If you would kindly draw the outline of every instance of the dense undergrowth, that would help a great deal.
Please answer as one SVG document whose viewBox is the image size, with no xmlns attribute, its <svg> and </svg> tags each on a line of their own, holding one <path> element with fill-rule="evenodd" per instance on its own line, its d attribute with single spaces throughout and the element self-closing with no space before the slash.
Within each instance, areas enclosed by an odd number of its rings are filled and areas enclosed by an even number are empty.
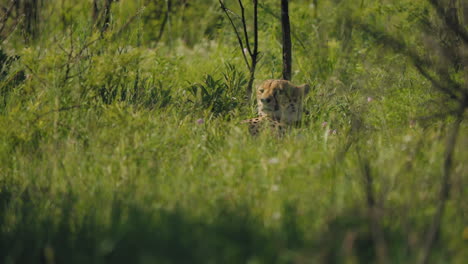
<svg viewBox="0 0 468 264">
<path fill-rule="evenodd" d="M 175 3 L 162 38 L 158 39 L 165 1 L 119 1 L 113 4 L 110 25 L 105 32 L 97 28 L 91 17 L 91 1 L 65 1 L 43 3 L 35 37 L 27 37 L 21 24 L 1 40 L 0 53 L 0 263 L 377 263 L 376 244 L 367 202 L 367 175 L 372 178 L 379 223 L 387 249 L 388 263 L 413 263 L 420 257 L 438 200 L 448 131 L 453 118 L 448 112 L 452 102 L 416 70 L 406 56 L 384 49 L 383 44 L 351 23 L 352 17 L 360 17 L 377 28 L 394 33 L 407 42 L 421 49 L 418 28 L 434 12 L 426 1 L 290 1 L 293 42 L 293 83 L 310 83 L 313 88 L 305 103 L 307 114 L 299 127 L 292 128 L 283 139 L 267 133 L 253 139 L 239 121 L 255 116 L 255 104 L 245 100 L 246 70 L 234 35 L 216 1 L 208 0 Z M 455 151 L 450 195 L 429 263 L 462 263 L 468 259 L 467 147 L 468 142 L 466 122 L 462 122 Z M 279 6 L 275 1 L 260 1 L 260 59 L 256 81 L 281 77 L 280 23 L 276 16 Z"/>
</svg>

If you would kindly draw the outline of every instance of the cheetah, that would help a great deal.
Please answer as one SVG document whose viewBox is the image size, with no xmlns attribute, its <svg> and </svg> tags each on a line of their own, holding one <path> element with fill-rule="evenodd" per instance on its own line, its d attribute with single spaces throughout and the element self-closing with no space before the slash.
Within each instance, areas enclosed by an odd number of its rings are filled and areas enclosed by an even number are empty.
<svg viewBox="0 0 468 264">
<path fill-rule="evenodd" d="M 241 123 L 245 123 L 249 125 L 249 133 L 253 136 L 255 136 L 259 134 L 263 128 L 270 128 L 272 132 L 276 133 L 279 136 L 283 136 L 285 132 L 286 128 L 286 126 L 278 121 L 271 118 L 267 116 L 260 116 L 260 117 L 248 119 L 241 122 Z"/>
<path fill-rule="evenodd" d="M 286 127 L 296 124 L 301 120 L 303 98 L 310 92 L 310 86 L 307 84 L 296 86 L 290 82 L 285 80 L 267 80 L 257 87 L 256 94 L 259 117 L 246 120 L 242 122 L 249 124 L 249 131 L 252 135 L 256 135 L 260 132 L 262 127 L 266 127 L 268 126 L 279 133 L 279 135 L 283 135 Z"/>
</svg>

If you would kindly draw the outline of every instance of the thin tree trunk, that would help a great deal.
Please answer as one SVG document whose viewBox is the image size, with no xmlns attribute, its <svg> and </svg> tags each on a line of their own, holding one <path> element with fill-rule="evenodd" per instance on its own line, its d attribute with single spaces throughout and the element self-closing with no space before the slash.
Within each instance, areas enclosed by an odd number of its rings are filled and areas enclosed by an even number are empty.
<svg viewBox="0 0 468 264">
<path fill-rule="evenodd" d="M 166 20 L 167 25 L 168 37 L 168 42 L 170 47 L 173 47 L 172 42 L 172 33 L 171 8 L 172 5 L 171 0 L 166 0 L 167 12 L 167 22 Z"/>
<path fill-rule="evenodd" d="M 110 20 L 111 10 L 112 0 L 105 0 L 105 4 L 103 12 L 103 22 L 101 31 L 103 32 L 107 30 L 110 24 Z"/>
<path fill-rule="evenodd" d="M 314 18 L 317 18 L 318 10 L 318 0 L 313 0 L 314 9 L 314 13 L 313 14 Z"/>
<path fill-rule="evenodd" d="M 253 45 L 254 45 L 253 51 L 251 54 L 251 62 L 250 73 L 250 77 L 247 89 L 247 95 L 248 99 L 252 98 L 253 84 L 255 77 L 256 65 L 258 61 L 258 0 L 254 0 L 254 41 Z"/>
<path fill-rule="evenodd" d="M 12 13 L 14 6 L 17 2 L 18 1 L 12 1 L 11 5 L 5 10 L 5 14 L 4 15 L 1 19 L 0 22 L 0 40 L 2 40 L 2 36 L 3 30 L 4 30 L 7 23 L 7 22 L 12 15 Z"/>
<path fill-rule="evenodd" d="M 36 38 L 37 34 L 38 14 L 39 10 L 38 1 L 40 0 L 25 0 L 24 3 L 23 10 L 25 18 L 25 23 L 24 27 L 25 31 L 25 38 L 26 42 L 28 42 Z"/>
<path fill-rule="evenodd" d="M 166 27 L 166 25 L 169 19 L 170 13 L 172 8 L 171 7 L 172 5 L 171 0 L 168 0 L 167 3 L 167 9 L 164 17 L 160 27 L 158 35 L 156 38 L 156 43 L 158 43 L 161 39 L 163 35 L 164 31 Z"/>
<path fill-rule="evenodd" d="M 288 0 L 281 0 L 281 13 L 282 35 L 282 44 L 283 48 L 282 52 L 283 60 L 283 70 L 282 75 L 284 80 L 291 80 L 292 66 L 292 54 L 291 39 L 291 35 L 289 15 L 288 4 L 289 4 Z"/>
<path fill-rule="evenodd" d="M 98 0 L 93 0 L 93 13 L 92 15 L 94 24 L 97 24 L 98 23 L 99 15 Z"/>
<path fill-rule="evenodd" d="M 359 147 L 357 149 L 357 155 L 360 165 L 362 168 L 363 177 L 366 196 L 366 200 L 368 212 L 368 216 L 370 223 L 370 227 L 374 243 L 377 259 L 377 263 L 382 264 L 388 263 L 388 251 L 387 246 L 381 224 L 380 223 L 381 221 L 375 195 L 374 184 L 373 177 L 371 173 L 370 163 L 367 158 L 362 158 Z"/>
<path fill-rule="evenodd" d="M 456 117 L 449 135 L 446 147 L 443 169 L 443 174 L 441 180 L 441 187 L 439 195 L 438 204 L 436 212 L 433 218 L 432 223 L 427 235 L 425 244 L 423 250 L 421 259 L 419 263 L 424 264 L 429 263 L 429 257 L 435 242 L 440 232 L 440 227 L 444 213 L 445 209 L 446 203 L 449 198 L 451 187 L 451 176 L 453 168 L 453 159 L 456 142 L 459 132 L 461 123 L 463 119 L 464 112 L 466 108 L 466 100 L 465 103 L 461 105 Z"/>
<path fill-rule="evenodd" d="M 237 38 L 242 55 L 245 63 L 249 71 L 249 79 L 246 90 L 246 99 L 250 100 L 252 96 L 253 84 L 255 77 L 256 64 L 257 64 L 259 59 L 258 42 L 258 0 L 253 0 L 253 35 L 254 33 L 253 50 L 251 46 L 249 39 L 249 33 L 247 30 L 247 23 L 245 13 L 245 9 L 242 0 L 238 0 L 239 5 L 241 12 L 240 18 L 242 23 L 242 33 L 237 27 L 229 13 L 234 13 L 226 7 L 223 0 L 219 0 L 220 5 L 222 9 L 229 21 L 234 31 Z M 248 55 L 251 58 L 249 63 Z"/>
<path fill-rule="evenodd" d="M 250 99 L 253 95 L 252 90 L 253 92 L 253 83 L 255 79 L 255 75 L 256 65 L 257 62 L 256 61 L 252 61 L 253 64 L 252 65 L 250 69 L 250 74 L 249 81 L 247 87 L 247 99 Z"/>
</svg>

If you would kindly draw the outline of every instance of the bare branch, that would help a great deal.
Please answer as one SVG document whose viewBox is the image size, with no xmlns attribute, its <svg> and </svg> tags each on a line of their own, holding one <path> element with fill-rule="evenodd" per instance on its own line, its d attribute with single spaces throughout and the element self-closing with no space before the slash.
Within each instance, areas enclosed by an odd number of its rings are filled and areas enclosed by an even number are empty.
<svg viewBox="0 0 468 264">
<path fill-rule="evenodd" d="M 438 81 L 430 75 L 429 71 L 425 67 L 432 64 L 427 60 L 419 55 L 415 51 L 411 49 L 405 44 L 401 41 L 385 33 L 376 31 L 377 30 L 373 29 L 368 25 L 358 23 L 357 25 L 367 32 L 375 38 L 380 41 L 384 43 L 396 52 L 403 54 L 411 60 L 413 64 L 420 73 L 434 85 L 434 87 L 447 94 L 453 99 L 461 99 L 453 92 L 459 90 L 459 85 L 449 78 L 443 78 L 448 84 L 444 84 Z M 441 70 L 441 68 L 434 69 L 440 76 L 445 76 Z"/>
<path fill-rule="evenodd" d="M 36 122 L 40 119 L 52 113 L 66 111 L 74 109 L 83 107 L 85 105 L 73 105 L 71 106 L 58 108 L 58 109 L 51 110 L 39 115 L 37 115 L 35 120 L 33 121 Z"/>
<path fill-rule="evenodd" d="M 245 10 L 243 5 L 242 0 L 238 0 L 240 8 L 241 8 L 241 20 L 243 28 L 246 45 L 247 50 L 251 57 L 253 55 L 251 50 L 249 40 L 247 28 L 245 16 Z"/>
<path fill-rule="evenodd" d="M 281 21 L 281 17 L 277 15 L 269 8 L 263 4 L 259 4 L 259 5 L 266 13 L 279 20 L 280 21 Z M 306 50 L 307 49 L 304 43 L 299 37 L 294 30 L 291 30 L 291 33 L 294 39 L 298 42 L 302 49 Z"/>
<path fill-rule="evenodd" d="M 32 75 L 33 76 L 43 84 L 44 86 L 48 87 L 49 85 L 47 81 L 47 80 L 44 79 L 37 75 L 29 65 L 25 64 L 23 65 L 29 70 Z"/>
<path fill-rule="evenodd" d="M 446 148 L 444 160 L 443 171 L 441 182 L 441 187 L 438 201 L 439 201 L 436 212 L 433 218 L 432 223 L 427 235 L 426 242 L 423 249 L 422 256 L 419 263 L 424 264 L 428 263 L 431 251 L 437 236 L 440 231 L 440 226 L 444 212 L 446 203 L 449 197 L 451 188 L 451 174 L 453 167 L 453 159 L 456 142 L 459 132 L 460 125 L 463 119 L 464 112 L 467 107 L 467 98 L 465 98 L 464 103 L 460 105 L 460 108 L 457 114 L 448 138 Z"/>
<path fill-rule="evenodd" d="M 110 24 L 111 10 L 112 4 L 112 0 L 105 0 L 105 3 L 103 12 L 104 20 L 102 25 L 101 32 L 106 32 Z"/>
<path fill-rule="evenodd" d="M 6 22 L 10 16 L 15 5 L 16 1 L 17 0 L 12 0 L 11 3 L 11 4 L 7 10 L 6 11 L 4 15 L 0 20 L 0 34 L 2 33 L 6 25 Z"/>
<path fill-rule="evenodd" d="M 98 23 L 97 22 L 99 18 L 99 12 L 97 0 L 93 0 L 93 19 L 94 23 Z"/>
<path fill-rule="evenodd" d="M 448 66 L 443 63 L 434 63 L 429 58 L 430 55 L 423 57 L 418 54 L 415 49 L 408 46 L 401 40 L 399 40 L 387 33 L 379 32 L 368 25 L 358 24 L 361 28 L 394 51 L 408 57 L 422 76 L 429 80 L 435 88 L 449 96 L 457 103 L 456 110 L 447 112 L 454 116 L 455 120 L 452 124 L 447 140 L 443 162 L 443 171 L 440 181 L 441 186 L 435 213 L 425 238 L 423 247 L 417 263 L 424 264 L 429 262 L 430 255 L 440 231 L 446 204 L 449 199 L 451 188 L 451 176 L 453 169 L 454 151 L 456 146 L 456 142 L 465 111 L 468 107 L 468 92 L 466 85 L 468 78 L 467 57 L 458 53 L 458 41 L 452 43 L 436 37 L 429 36 L 429 41 L 434 41 L 443 52 L 440 54 L 435 54 L 438 59 L 451 62 L 452 64 Z M 430 0 L 440 18 L 444 21 L 445 25 L 442 29 L 452 31 L 456 37 L 468 45 L 468 33 L 459 22 L 456 14 L 451 14 L 445 11 L 440 0 Z M 452 69 L 458 72 L 460 58 L 462 58 L 461 64 L 464 68 L 465 72 L 465 83 L 458 82 L 452 75 Z M 454 11 L 454 1 L 451 1 L 451 11 Z"/>
<path fill-rule="evenodd" d="M 251 67 L 247 59 L 246 55 L 244 51 L 244 47 L 240 34 L 237 29 L 232 19 L 229 14 L 229 12 L 231 12 L 224 4 L 222 0 L 219 0 L 219 4 L 220 3 L 222 9 L 228 18 L 232 27 L 233 28 L 237 38 L 238 42 L 240 46 L 243 57 L 246 64 L 249 70 L 251 69 Z"/>
<path fill-rule="evenodd" d="M 442 84 L 431 76 L 427 70 L 423 67 L 421 63 L 416 63 L 413 57 L 413 64 L 422 76 L 424 77 L 431 82 L 434 87 L 447 94 L 448 94 L 451 99 L 458 99 L 458 98 L 455 93 L 448 89 Z"/>
<path fill-rule="evenodd" d="M 73 62 L 80 58 L 81 58 L 82 55 L 85 50 L 93 44 L 98 41 L 102 39 L 102 36 L 100 36 L 95 39 L 90 41 L 83 46 L 77 53 L 73 58 L 72 61 Z"/>
<path fill-rule="evenodd" d="M 281 0 L 281 15 L 282 37 L 282 49 L 283 67 L 282 76 L 283 74 L 283 79 L 287 80 L 291 80 L 292 74 L 292 52 L 291 35 L 289 15 L 289 5 L 288 0 Z"/>
<path fill-rule="evenodd" d="M 161 23 L 158 35 L 156 38 L 156 42 L 159 42 L 161 39 L 163 35 L 165 27 L 169 19 L 169 14 L 170 10 L 168 9 L 165 14 L 162 22 Z"/>
<path fill-rule="evenodd" d="M 440 1 L 438 0 L 429 0 L 429 1 L 434 7 L 436 11 L 439 16 L 445 23 L 448 27 L 451 30 L 457 35 L 468 45 L 468 33 L 464 27 L 455 19 L 450 16 L 447 12 L 445 12 L 443 7 Z"/>
<path fill-rule="evenodd" d="M 245 10 L 243 5 L 242 0 L 238 0 L 241 10 L 241 17 L 240 17 L 226 7 L 223 1 L 219 0 L 220 5 L 223 11 L 226 15 L 230 23 L 233 28 L 240 46 L 243 57 L 246 64 L 248 68 L 250 75 L 246 90 L 247 92 L 247 99 L 251 98 L 252 92 L 252 88 L 255 75 L 256 66 L 258 62 L 259 58 L 258 43 L 258 18 L 257 14 L 258 10 L 258 0 L 253 0 L 253 15 L 254 19 L 253 32 L 254 35 L 253 52 L 250 45 L 249 37 L 249 33 L 247 29 L 247 22 L 245 18 Z M 233 14 L 240 18 L 242 25 L 244 40 L 242 40 L 241 34 L 237 28 L 232 18 L 229 13 Z M 248 53 L 250 57 L 250 64 L 247 58 L 246 53 Z M 246 48 L 243 48 L 245 44 Z"/>
<path fill-rule="evenodd" d="M 376 203 L 373 179 L 370 166 L 369 160 L 361 158 L 360 149 L 357 145 L 356 150 L 358 159 L 361 166 L 363 175 L 365 192 L 366 194 L 366 201 L 368 212 L 368 216 L 370 223 L 371 227 L 371 231 L 375 245 L 375 247 L 378 263 L 384 264 L 388 262 L 388 254 L 387 245 L 384 237 L 384 233 L 380 224 L 379 217 L 379 211 L 377 207 Z"/>
<path fill-rule="evenodd" d="M 256 58 L 258 54 L 258 0 L 253 0 L 254 4 L 254 50 L 252 56 L 254 56 L 256 61 Z"/>
<path fill-rule="evenodd" d="M 112 35 L 113 39 L 117 38 L 129 25 L 133 23 L 133 22 L 137 17 L 141 15 L 145 8 L 143 7 L 142 7 L 129 19 L 127 21 L 117 32 Z"/>
<path fill-rule="evenodd" d="M 9 31 L 8 30 L 6 34 L 4 34 L 5 36 L 2 40 L 0 37 L 0 44 L 4 44 L 2 43 L 9 38 L 17 28 L 18 26 L 22 21 L 25 16 L 23 15 L 22 15 L 18 18 L 16 18 L 15 24 L 12 26 L 11 27 Z"/>
</svg>

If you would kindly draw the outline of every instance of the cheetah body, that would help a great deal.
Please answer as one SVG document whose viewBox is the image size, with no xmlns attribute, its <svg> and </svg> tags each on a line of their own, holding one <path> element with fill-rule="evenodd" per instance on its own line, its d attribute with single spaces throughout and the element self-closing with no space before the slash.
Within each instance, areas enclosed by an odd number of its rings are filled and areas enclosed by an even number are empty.
<svg viewBox="0 0 468 264">
<path fill-rule="evenodd" d="M 273 130 L 278 132 L 280 135 L 284 134 L 285 128 L 299 122 L 302 115 L 302 110 L 303 98 L 310 90 L 310 86 L 307 84 L 296 86 L 290 82 L 285 80 L 266 80 L 256 88 L 256 95 L 259 117 L 243 121 L 243 123 L 249 123 L 249 131 L 252 135 L 256 135 L 265 127 L 269 127 Z"/>
</svg>

